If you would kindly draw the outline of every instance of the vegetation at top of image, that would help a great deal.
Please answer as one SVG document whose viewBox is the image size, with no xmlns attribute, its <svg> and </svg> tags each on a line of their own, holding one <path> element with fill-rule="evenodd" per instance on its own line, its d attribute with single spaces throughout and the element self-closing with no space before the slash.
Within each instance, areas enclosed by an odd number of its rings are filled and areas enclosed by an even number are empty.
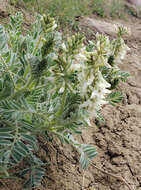
<svg viewBox="0 0 141 190">
<path fill-rule="evenodd" d="M 33 10 L 41 14 L 46 13 L 44 14 L 49 14 L 54 17 L 55 17 L 59 24 L 61 24 L 66 25 L 70 23 L 70 25 L 72 21 L 74 21 L 75 16 L 78 16 L 87 15 L 91 13 L 91 9 L 90 4 L 91 0 L 46 0 L 48 1 L 40 0 L 42 1 L 35 0 L 10 0 L 10 3 L 15 6 L 19 4 L 20 6 L 21 1 L 22 1 L 25 6 L 26 7 L 30 9 L 35 9 Z"/>
<path fill-rule="evenodd" d="M 102 17 L 108 17 L 110 16 L 116 18 L 124 18 L 125 14 L 124 6 L 124 2 L 121 0 L 115 1 L 117 0 L 111 0 L 107 1 L 103 0 L 93 0 L 91 4 L 92 4 L 93 10 L 92 9 L 93 13 L 94 13 L 99 16 Z"/>
<path fill-rule="evenodd" d="M 110 16 L 116 18 L 114 17 L 124 18 L 125 14 L 125 9 L 124 11 L 125 7 L 124 9 L 124 4 L 123 0 L 117 0 L 119 1 L 115 0 L 112 0 L 110 8 L 109 7 L 110 11 L 109 12 Z"/>
<path fill-rule="evenodd" d="M 55 18 L 60 26 L 62 30 L 67 30 L 67 33 L 71 28 L 75 28 L 76 23 L 75 21 L 75 17 L 80 16 L 86 16 L 91 14 L 95 14 L 101 17 L 108 17 L 110 16 L 115 18 L 116 17 L 124 18 L 125 14 L 124 6 L 124 2 L 121 0 L 118 1 L 114 0 L 106 0 L 108 1 L 102 0 L 45 0 L 47 1 L 41 0 L 9 0 L 11 4 L 15 6 L 18 5 L 24 5 L 27 9 L 35 11 L 39 13 L 40 14 L 49 14 Z"/>
<path fill-rule="evenodd" d="M 107 16 L 105 14 L 105 0 L 93 0 L 92 4 L 93 8 L 92 12 L 93 10 L 93 14 L 94 13 L 101 17 Z"/>
<path fill-rule="evenodd" d="M 15 15 L 10 17 L 10 22 L 6 28 L 0 25 L 0 58 L 0 152 L 0 169 L 1 177 L 8 178 L 20 177 L 25 178 L 24 188 L 31 188 L 39 185 L 45 174 L 44 164 L 37 156 L 38 146 L 38 136 L 45 136 L 48 142 L 48 137 L 58 137 L 61 142 L 70 144 L 76 148 L 80 154 L 80 164 L 82 169 L 87 169 L 89 165 L 97 153 L 94 147 L 90 145 L 81 144 L 74 138 L 74 134 L 81 134 L 82 130 L 91 126 L 91 118 L 98 117 L 103 105 L 109 103 L 114 105 L 122 100 L 122 93 L 111 91 L 116 88 L 120 81 L 126 81 L 129 74 L 121 71 L 118 66 L 122 61 L 128 48 L 121 37 L 128 32 L 126 28 L 119 26 L 117 29 L 117 38 L 110 41 L 108 37 L 97 33 L 95 42 L 89 41 L 88 45 L 83 44 L 85 37 L 78 33 L 70 37 L 64 42 L 62 38 L 62 34 L 57 31 L 57 25 L 54 19 L 49 16 L 43 15 L 38 15 L 35 22 L 27 33 L 23 35 L 22 30 L 23 16 L 20 12 Z M 18 166 L 23 161 L 26 168 L 11 174 L 10 169 Z"/>
</svg>

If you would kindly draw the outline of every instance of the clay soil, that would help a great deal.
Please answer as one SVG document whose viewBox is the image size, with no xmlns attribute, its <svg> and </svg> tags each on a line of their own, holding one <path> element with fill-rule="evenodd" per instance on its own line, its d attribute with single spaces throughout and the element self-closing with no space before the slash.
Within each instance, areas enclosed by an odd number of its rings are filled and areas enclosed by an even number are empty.
<svg viewBox="0 0 141 190">
<path fill-rule="evenodd" d="M 118 87 L 124 94 L 124 99 L 122 103 L 115 107 L 108 105 L 105 106 L 102 111 L 105 119 L 105 123 L 95 121 L 92 128 L 84 131 L 82 136 L 79 137 L 81 142 L 94 145 L 99 153 L 93 162 L 95 165 L 105 171 L 118 176 L 122 176 L 130 186 L 132 190 L 141 190 L 141 20 L 131 17 L 126 21 L 107 21 L 112 24 L 118 22 L 126 25 L 131 28 L 132 35 L 126 38 L 126 41 L 130 49 L 123 64 L 120 66 L 122 70 L 129 71 L 131 75 L 127 83 L 123 83 Z M 40 187 L 36 188 L 36 190 L 128 190 L 129 188 L 122 182 L 98 170 L 91 165 L 85 173 L 79 168 L 79 155 L 70 145 L 61 145 L 59 141 L 55 140 L 46 144 L 44 139 L 40 138 L 40 149 L 39 156 L 43 161 L 48 163 L 46 166 L 46 175 L 44 178 Z M 22 181 L 10 180 L 0 180 L 0 190 L 22 190 Z"/>
</svg>

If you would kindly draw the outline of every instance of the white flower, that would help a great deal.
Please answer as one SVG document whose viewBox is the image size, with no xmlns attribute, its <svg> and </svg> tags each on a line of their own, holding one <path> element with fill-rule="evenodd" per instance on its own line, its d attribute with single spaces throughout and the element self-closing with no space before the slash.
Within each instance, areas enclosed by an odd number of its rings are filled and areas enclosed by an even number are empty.
<svg viewBox="0 0 141 190">
<path fill-rule="evenodd" d="M 92 93 L 90 98 L 93 99 L 94 99 L 94 98 L 99 96 L 99 91 L 98 90 L 94 90 Z"/>
<path fill-rule="evenodd" d="M 60 88 L 58 93 L 63 93 L 65 89 L 65 82 L 63 82 L 61 88 Z"/>
<path fill-rule="evenodd" d="M 82 68 L 82 64 L 80 63 L 75 63 L 73 61 L 70 67 L 70 70 L 74 71 L 78 71 Z"/>
<path fill-rule="evenodd" d="M 93 77 L 95 76 L 91 74 L 89 78 L 87 80 L 87 84 L 88 86 L 91 85 L 94 80 L 95 77 Z"/>
<path fill-rule="evenodd" d="M 55 30 L 57 28 L 57 24 L 54 24 L 52 28 L 52 30 Z"/>
<path fill-rule="evenodd" d="M 88 86 L 86 82 L 80 85 L 80 90 L 81 96 L 85 96 L 87 92 L 87 88 Z"/>
<path fill-rule="evenodd" d="M 63 93 L 64 91 L 64 87 L 61 87 L 59 91 L 59 93 Z"/>
<path fill-rule="evenodd" d="M 85 118 L 85 120 L 88 125 L 88 126 L 92 126 L 91 123 L 90 119 L 89 118 Z"/>
<path fill-rule="evenodd" d="M 80 105 L 80 108 L 83 108 L 90 107 L 91 103 L 90 99 L 84 102 L 84 103 Z"/>
<path fill-rule="evenodd" d="M 67 51 L 67 49 L 65 43 L 61 43 L 63 44 L 61 45 L 63 50 L 66 51 Z"/>
<path fill-rule="evenodd" d="M 87 60 L 86 56 L 82 53 L 79 53 L 81 54 L 77 54 L 75 57 L 75 60 L 79 62 L 83 62 Z"/>
</svg>

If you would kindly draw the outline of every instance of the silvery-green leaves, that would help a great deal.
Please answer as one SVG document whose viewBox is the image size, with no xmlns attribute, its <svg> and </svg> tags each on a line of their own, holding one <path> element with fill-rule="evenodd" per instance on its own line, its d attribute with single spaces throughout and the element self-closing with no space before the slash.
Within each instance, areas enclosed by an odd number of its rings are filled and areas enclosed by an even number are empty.
<svg viewBox="0 0 141 190">
<path fill-rule="evenodd" d="M 16 15 L 12 16 L 10 16 L 10 21 L 9 26 L 10 30 L 17 32 L 20 32 L 21 31 L 21 27 L 23 22 L 23 14 L 21 12 L 17 12 Z"/>
<path fill-rule="evenodd" d="M 27 131 L 20 130 L 18 125 L 9 127 L 6 127 L 4 124 L 4 126 L 0 128 L 0 148 L 1 146 L 0 162 L 1 166 L 3 166 L 8 169 L 16 165 L 29 156 L 30 156 L 31 152 L 31 150 L 37 151 L 38 150 L 38 146 L 36 138 L 29 132 L 26 130 Z M 9 124 L 7 121 L 7 125 Z M 26 145 L 25 143 L 26 141 Z"/>
<path fill-rule="evenodd" d="M 34 166 L 30 168 L 28 168 L 26 169 L 21 172 L 21 177 L 23 177 L 27 174 L 29 174 L 29 179 L 26 181 L 25 182 L 23 187 L 25 188 L 23 189 L 27 189 L 32 188 L 36 186 L 39 186 L 41 181 L 45 174 L 45 171 L 42 167 Z"/>
<path fill-rule="evenodd" d="M 81 145 L 81 148 L 80 146 L 79 150 L 81 153 L 80 160 L 80 164 L 83 169 L 87 169 L 93 159 L 97 154 L 96 150 L 93 146 L 87 145 Z"/>
<path fill-rule="evenodd" d="M 63 143 L 71 144 L 80 152 L 80 164 L 83 169 L 87 169 L 89 165 L 97 153 L 93 146 L 78 143 L 73 137 L 74 134 L 81 134 L 83 129 L 91 125 L 90 119 L 99 115 L 103 104 L 109 103 L 113 105 L 121 101 L 123 95 L 119 92 L 114 92 L 110 91 L 116 87 L 120 80 L 125 82 L 129 75 L 125 72 L 121 72 L 117 65 L 123 58 L 127 50 L 124 42 L 119 32 L 118 39 L 111 42 L 107 36 L 99 34 L 96 35 L 96 41 L 92 42 L 87 48 L 84 43 L 84 36 L 80 34 L 76 34 L 70 37 L 65 41 L 60 33 L 56 31 L 57 25 L 54 19 L 47 15 L 38 15 L 36 21 L 32 25 L 31 29 L 23 35 L 22 30 L 23 17 L 22 12 L 10 17 L 10 22 L 7 28 L 0 25 L 0 117 L 0 170 L 2 174 L 8 176 L 8 170 L 25 161 L 27 167 L 20 171 L 20 176 L 27 178 L 23 188 L 31 188 L 39 185 L 45 174 L 44 165 L 36 155 L 39 146 L 37 135 L 45 135 L 46 133 L 57 136 Z"/>
<path fill-rule="evenodd" d="M 1 24 L 0 26 L 0 43 L 1 41 L 0 46 L 0 54 L 4 53 L 7 49 L 8 48 L 7 45 L 7 37 L 5 29 Z"/>
<path fill-rule="evenodd" d="M 109 94 L 106 98 L 106 99 L 111 105 L 115 106 L 115 104 L 121 102 L 122 101 L 124 97 L 122 93 L 120 92 L 113 92 Z"/>
</svg>

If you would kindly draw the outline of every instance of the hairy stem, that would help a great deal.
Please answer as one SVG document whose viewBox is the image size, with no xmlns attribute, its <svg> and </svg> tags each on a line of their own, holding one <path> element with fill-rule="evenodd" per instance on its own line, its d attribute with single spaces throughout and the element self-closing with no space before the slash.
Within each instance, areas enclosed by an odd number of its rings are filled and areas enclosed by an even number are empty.
<svg viewBox="0 0 141 190">
<path fill-rule="evenodd" d="M 33 56 L 35 56 L 41 42 L 42 36 L 41 34 L 39 38 L 39 39 L 33 52 Z"/>
<path fill-rule="evenodd" d="M 67 85 L 65 81 L 65 87 L 62 98 L 62 103 L 60 109 L 57 114 L 57 117 L 61 116 L 62 112 L 63 112 L 66 100 L 67 90 Z"/>
</svg>

